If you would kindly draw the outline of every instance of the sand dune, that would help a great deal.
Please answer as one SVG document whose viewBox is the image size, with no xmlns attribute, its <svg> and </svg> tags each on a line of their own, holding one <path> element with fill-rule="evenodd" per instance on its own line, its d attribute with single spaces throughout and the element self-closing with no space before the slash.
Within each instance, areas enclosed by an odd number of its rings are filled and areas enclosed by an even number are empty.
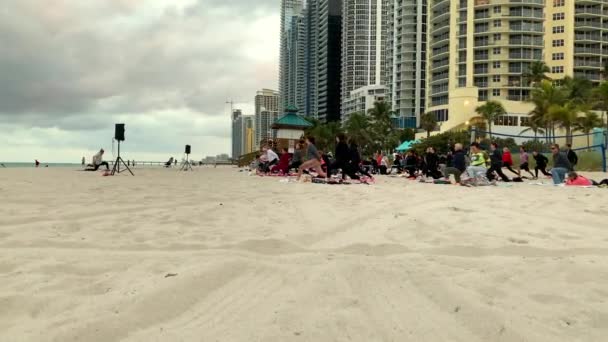
<svg viewBox="0 0 608 342">
<path fill-rule="evenodd" d="M 467 341 L 606 341 L 608 337 L 608 190 L 544 187 L 517 183 L 510 187 L 467 188 L 445 185 L 427 185 L 394 178 L 381 178 L 376 185 L 336 186 L 279 182 L 275 177 L 250 177 L 231 168 L 202 168 L 190 173 L 156 169 L 136 170 L 136 176 L 107 177 L 64 169 L 0 169 L 0 341 Z"/>
</svg>

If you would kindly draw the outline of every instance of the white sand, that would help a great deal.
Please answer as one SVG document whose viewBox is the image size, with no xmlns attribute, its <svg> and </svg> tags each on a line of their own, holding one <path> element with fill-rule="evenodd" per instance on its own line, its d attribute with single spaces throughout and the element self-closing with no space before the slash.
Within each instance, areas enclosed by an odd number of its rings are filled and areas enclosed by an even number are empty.
<svg viewBox="0 0 608 342">
<path fill-rule="evenodd" d="M 355 185 L 346 186 L 282 183 L 276 178 L 249 177 L 230 168 L 206 168 L 183 174 L 173 170 L 136 170 L 136 176 L 107 177 L 64 169 L 0 169 L 0 341 L 364 341 L 608 341 L 608 189 L 559 188 L 516 184 L 512 187 L 474 188 L 420 184 L 402 179 L 383 178 L 375 186 Z"/>
</svg>

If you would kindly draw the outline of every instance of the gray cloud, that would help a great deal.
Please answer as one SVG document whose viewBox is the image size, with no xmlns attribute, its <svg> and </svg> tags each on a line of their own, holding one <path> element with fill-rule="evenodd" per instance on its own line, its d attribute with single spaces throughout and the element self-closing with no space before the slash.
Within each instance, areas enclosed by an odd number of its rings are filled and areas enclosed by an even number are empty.
<svg viewBox="0 0 608 342">
<path fill-rule="evenodd" d="M 44 6 L 36 0 L 9 1 L 0 12 L 0 121 L 46 126 L 59 126 L 66 129 L 91 128 L 86 122 L 79 124 L 78 118 L 94 115 L 96 121 L 103 120 L 104 116 L 119 113 L 144 114 L 151 111 L 188 109 L 206 115 L 225 115 L 225 100 L 228 96 L 252 101 L 256 89 L 276 86 L 276 51 L 259 50 L 260 54 L 273 54 L 264 58 L 252 59 L 251 53 L 260 40 L 271 39 L 278 45 L 276 37 L 278 9 L 278 1 L 199 0 L 195 2 L 115 0 L 81 1 L 56 1 L 53 6 Z M 265 20 L 275 24 L 268 32 L 251 32 L 251 23 Z"/>
</svg>

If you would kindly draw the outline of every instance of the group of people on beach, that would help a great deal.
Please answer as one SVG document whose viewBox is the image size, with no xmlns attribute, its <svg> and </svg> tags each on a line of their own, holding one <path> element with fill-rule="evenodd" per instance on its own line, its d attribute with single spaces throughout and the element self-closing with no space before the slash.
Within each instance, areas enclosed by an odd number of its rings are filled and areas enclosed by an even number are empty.
<svg viewBox="0 0 608 342">
<path fill-rule="evenodd" d="M 532 157 L 535 161 L 534 172 L 530 169 L 530 156 L 525 147 L 519 146 L 520 158 L 519 168 L 515 168 L 509 147 L 500 148 L 496 143 L 491 143 L 489 151 L 484 150 L 480 144 L 475 142 L 470 145 L 470 152 L 465 151 L 463 143 L 455 143 L 446 155 L 438 155 L 434 147 L 428 147 L 424 154 L 419 154 L 413 149 L 403 154 L 395 151 L 392 162 L 380 150 L 367 160 L 362 160 L 357 144 L 353 141 L 348 141 L 344 134 L 337 134 L 335 153 L 319 151 L 316 147 L 314 137 L 308 137 L 299 141 L 292 154 L 284 147 L 279 156 L 269 144 L 263 147 L 262 154 L 257 156 L 253 166 L 262 174 L 272 174 L 289 175 L 291 171 L 298 170 L 294 174 L 299 180 L 303 173 L 315 173 L 318 178 L 328 178 L 330 174 L 343 180 L 348 177 L 357 181 L 363 177 L 373 179 L 372 174 L 388 174 L 392 173 L 403 174 L 413 179 L 449 182 L 453 176 L 455 184 L 469 184 L 482 181 L 492 184 L 498 180 L 505 182 L 520 182 L 524 179 L 538 179 L 539 173 L 552 179 L 554 184 L 579 185 L 591 185 L 595 183 L 576 173 L 574 168 L 578 162 L 578 157 L 569 144 L 566 151 L 561 151 L 558 144 L 551 145 L 553 167 L 548 171 L 549 159 L 537 151 L 532 151 Z M 502 170 L 510 171 L 515 177 L 509 178 Z"/>
<path fill-rule="evenodd" d="M 347 141 L 345 134 L 338 134 L 336 137 L 336 146 L 334 155 L 330 152 L 326 153 L 317 149 L 314 137 L 307 137 L 297 142 L 294 148 L 293 153 L 289 153 L 287 148 L 282 148 L 280 157 L 273 149 L 272 146 L 268 145 L 263 146 L 261 155 L 257 155 L 251 167 L 255 169 L 261 174 L 272 174 L 289 175 L 291 171 L 296 170 L 297 180 L 301 178 L 303 173 L 316 174 L 316 178 L 328 178 L 328 175 L 333 174 L 341 173 L 341 179 L 348 177 L 353 180 L 372 179 L 374 178 L 363 166 L 359 149 L 355 141 Z"/>
</svg>

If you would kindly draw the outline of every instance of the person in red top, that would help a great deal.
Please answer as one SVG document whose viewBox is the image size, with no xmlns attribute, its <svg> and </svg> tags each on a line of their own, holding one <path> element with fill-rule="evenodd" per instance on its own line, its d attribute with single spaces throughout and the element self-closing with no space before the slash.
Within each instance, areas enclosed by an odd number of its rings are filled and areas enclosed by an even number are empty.
<svg viewBox="0 0 608 342">
<path fill-rule="evenodd" d="M 512 165 L 513 167 L 513 162 L 511 153 L 508 147 L 504 147 L 502 157 L 503 167 L 507 168 L 509 171 L 517 175 L 518 176 L 520 176 L 520 173 L 513 170 Z"/>
<path fill-rule="evenodd" d="M 590 180 L 582 176 L 577 174 L 577 173 L 573 171 L 568 173 L 566 181 L 566 185 L 569 186 L 591 186 L 594 184 Z"/>
<path fill-rule="evenodd" d="M 289 170 L 290 155 L 289 154 L 287 149 L 283 147 L 282 152 L 278 164 L 273 166 L 271 169 L 271 172 L 279 172 L 283 174 L 287 174 Z"/>
</svg>

